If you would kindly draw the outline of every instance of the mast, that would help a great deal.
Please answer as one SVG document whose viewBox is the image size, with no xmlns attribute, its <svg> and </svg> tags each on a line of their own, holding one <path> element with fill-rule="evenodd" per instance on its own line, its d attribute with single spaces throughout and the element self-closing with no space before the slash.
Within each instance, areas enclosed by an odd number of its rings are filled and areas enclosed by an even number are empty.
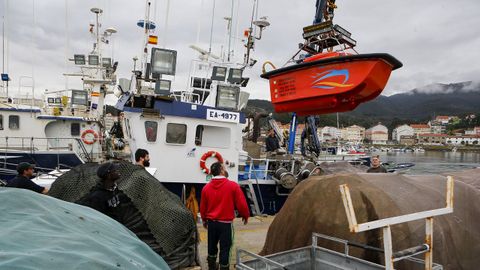
<svg viewBox="0 0 480 270">
<path fill-rule="evenodd" d="M 2 74 L 5 74 L 5 14 L 3 14 L 2 19 Z M 2 79 L 2 90 L 5 90 L 5 81 L 4 83 Z"/>
<path fill-rule="evenodd" d="M 69 34 L 68 15 L 68 0 L 65 0 L 65 71 L 67 71 L 69 64 Z M 65 90 L 68 90 L 69 85 L 68 80 L 68 76 L 64 76 L 65 80 Z"/>
</svg>

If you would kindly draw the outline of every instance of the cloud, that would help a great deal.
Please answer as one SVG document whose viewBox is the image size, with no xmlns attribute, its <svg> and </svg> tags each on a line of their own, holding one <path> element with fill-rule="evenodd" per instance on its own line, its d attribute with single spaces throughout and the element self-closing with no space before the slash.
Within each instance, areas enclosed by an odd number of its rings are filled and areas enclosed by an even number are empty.
<svg viewBox="0 0 480 270">
<path fill-rule="evenodd" d="M 338 4 L 335 22 L 350 31 L 358 42 L 357 50 L 362 53 L 389 52 L 404 63 L 404 67 L 392 73 L 390 80 L 383 94 L 389 95 L 436 83 L 448 83 L 477 80 L 480 69 L 480 62 L 472 60 L 480 57 L 480 33 L 480 17 L 477 13 L 480 8 L 479 0 L 423 0 L 386 1 L 378 0 L 345 0 Z M 32 1 L 0 0 L 1 13 L 6 12 L 4 1 L 8 1 L 9 69 L 12 89 L 17 89 L 20 76 L 31 75 L 33 70 L 37 92 L 47 89 L 61 89 L 67 85 L 62 73 L 75 71 L 71 63 L 66 64 L 66 54 L 70 57 L 75 53 L 88 53 L 92 49 L 89 23 L 95 19 L 89 9 L 96 6 L 105 10 L 100 19 L 104 27 L 114 26 L 118 31 L 110 45 L 104 49 L 119 61 L 118 77 L 130 77 L 134 56 L 140 56 L 142 32 L 136 25 L 137 20 L 142 19 L 145 12 L 144 1 L 118 0 L 94 0 L 72 1 L 47 0 L 35 1 L 35 26 L 32 25 Z M 248 90 L 252 98 L 269 99 L 268 82 L 260 78 L 261 64 L 266 61 L 271 61 L 280 67 L 298 50 L 298 43 L 302 42 L 302 28 L 312 23 L 315 10 L 315 0 L 294 1 L 288 0 L 259 0 L 260 16 L 267 16 L 271 24 L 264 32 L 262 40 L 257 41 L 253 58 L 258 60 L 257 65 L 244 73 L 251 78 Z M 198 54 L 188 46 L 197 43 L 197 29 L 200 29 L 199 47 L 209 48 L 212 0 L 171 0 L 168 28 L 165 27 L 166 1 L 152 0 L 152 17 L 157 22 L 160 45 L 166 42 L 167 47 L 178 50 L 177 76 L 172 84 L 175 89 L 186 89 L 192 59 L 197 59 Z M 234 21 L 235 37 L 235 59 L 242 62 L 243 56 L 242 33 L 249 25 L 253 1 L 234 0 L 236 16 L 238 10 L 238 23 Z M 230 15 L 230 1 L 216 1 L 212 43 L 213 53 L 220 54 L 221 48 L 226 46 L 226 22 L 223 18 Z M 72 78 L 68 80 L 68 87 L 79 88 L 82 82 Z M 68 16 L 68 33 L 65 26 L 65 15 Z M 65 3 L 69 6 L 66 12 Z"/>
</svg>

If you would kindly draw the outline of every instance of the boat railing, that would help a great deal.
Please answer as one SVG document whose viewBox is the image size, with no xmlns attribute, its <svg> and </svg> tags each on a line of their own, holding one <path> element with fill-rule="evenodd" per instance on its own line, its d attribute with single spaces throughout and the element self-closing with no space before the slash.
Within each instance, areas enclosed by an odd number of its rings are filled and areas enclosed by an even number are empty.
<svg viewBox="0 0 480 270">
<path fill-rule="evenodd" d="M 296 160 L 294 159 L 276 159 L 265 157 L 267 158 L 255 158 L 248 156 L 246 164 L 247 164 L 246 168 L 239 173 L 244 175 L 244 178 L 247 177 L 247 179 L 269 180 L 269 174 L 275 173 L 275 170 L 273 170 L 271 164 L 276 163 L 288 163 L 292 173 L 294 173 L 295 164 Z"/>
<path fill-rule="evenodd" d="M 200 94 L 187 91 L 182 91 L 175 93 L 172 95 L 175 99 L 175 100 L 183 102 L 196 104 L 201 105 L 203 104 L 203 99 L 201 94 L 200 96 Z"/>
<path fill-rule="evenodd" d="M 5 153 L 3 154 L 8 155 L 9 151 L 13 151 L 23 153 L 34 154 L 35 152 L 48 151 L 56 152 L 59 154 L 63 152 L 74 152 L 84 161 L 90 162 L 95 158 L 93 153 L 88 151 L 80 138 L 71 138 L 49 137 L 44 138 L 38 137 L 0 137 L 0 149 Z"/>
</svg>

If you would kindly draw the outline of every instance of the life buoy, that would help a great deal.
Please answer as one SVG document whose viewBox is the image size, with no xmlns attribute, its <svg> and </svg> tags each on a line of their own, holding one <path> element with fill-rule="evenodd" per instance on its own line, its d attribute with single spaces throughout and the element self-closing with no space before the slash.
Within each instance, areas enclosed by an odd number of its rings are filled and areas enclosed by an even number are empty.
<svg viewBox="0 0 480 270">
<path fill-rule="evenodd" d="M 81 138 L 84 144 L 91 145 L 98 141 L 98 135 L 94 130 L 90 129 L 88 130 L 86 130 L 82 133 Z M 93 135 L 93 138 L 87 138 L 88 133 Z"/>
<path fill-rule="evenodd" d="M 207 168 L 206 164 L 206 160 L 211 157 L 217 158 L 218 162 L 223 163 L 223 158 L 220 153 L 219 153 L 215 151 L 209 151 L 204 154 L 203 155 L 200 160 L 200 167 L 205 174 L 210 174 L 210 170 Z"/>
</svg>

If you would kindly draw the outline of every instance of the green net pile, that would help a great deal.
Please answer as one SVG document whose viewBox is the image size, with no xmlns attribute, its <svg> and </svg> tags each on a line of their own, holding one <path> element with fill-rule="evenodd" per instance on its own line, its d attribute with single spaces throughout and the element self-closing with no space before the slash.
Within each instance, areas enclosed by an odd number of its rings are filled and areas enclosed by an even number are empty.
<svg viewBox="0 0 480 270">
<path fill-rule="evenodd" d="M 138 212 L 133 214 L 138 216 L 139 211 L 150 231 L 143 234 L 151 233 L 155 238 L 145 243 L 162 256 L 172 269 L 174 269 L 196 265 L 197 259 L 197 229 L 192 214 L 182 203 L 179 197 L 169 191 L 156 179 L 143 168 L 129 163 L 120 163 L 120 180 L 117 181 L 118 189 L 129 197 Z M 76 202 L 89 193 L 100 181 L 96 174 L 99 164 L 83 164 L 72 169 L 60 177 L 52 184 L 49 195 L 65 201 Z M 135 230 L 136 223 L 123 224 L 142 238 Z"/>
</svg>

